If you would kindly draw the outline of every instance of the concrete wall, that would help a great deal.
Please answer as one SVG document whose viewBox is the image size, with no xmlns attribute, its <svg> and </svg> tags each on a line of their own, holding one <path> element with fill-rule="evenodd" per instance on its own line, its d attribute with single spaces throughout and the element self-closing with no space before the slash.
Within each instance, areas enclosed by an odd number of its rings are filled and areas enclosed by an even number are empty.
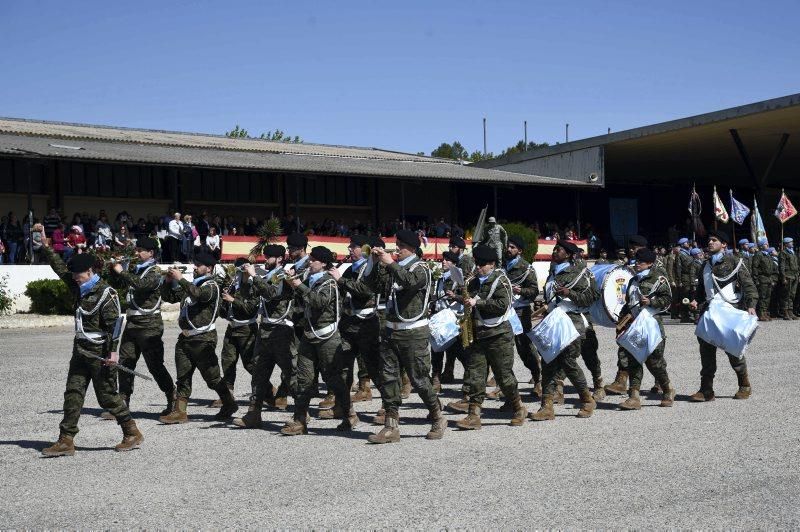
<svg viewBox="0 0 800 532">
<path fill-rule="evenodd" d="M 604 181 L 604 153 L 602 145 L 588 148 L 556 154 L 495 167 L 498 170 L 570 179 L 583 183 L 589 183 L 589 176 L 593 173 L 597 175 L 597 180 L 591 183 L 602 184 Z"/>
<path fill-rule="evenodd" d="M 27 199 L 27 195 L 23 194 L 18 194 L 4 193 L 0 195 L 0 216 L 6 216 L 9 211 L 13 211 L 21 223 L 26 214 L 28 206 Z M 34 217 L 41 220 L 47 212 L 47 204 L 48 196 L 44 195 L 34 195 L 33 199 Z"/>
</svg>

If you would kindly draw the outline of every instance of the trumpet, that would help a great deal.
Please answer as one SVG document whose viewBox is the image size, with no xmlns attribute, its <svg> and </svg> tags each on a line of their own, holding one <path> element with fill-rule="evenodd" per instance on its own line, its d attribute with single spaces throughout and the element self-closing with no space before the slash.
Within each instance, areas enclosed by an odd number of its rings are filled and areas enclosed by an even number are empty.
<svg viewBox="0 0 800 532">
<path fill-rule="evenodd" d="M 366 255 L 370 255 L 372 253 L 373 249 L 370 245 L 365 245 L 361 247 L 362 253 L 362 254 Z M 384 252 L 392 254 L 396 254 L 399 250 L 398 248 L 384 248 Z"/>
<path fill-rule="evenodd" d="M 262 277 L 266 275 L 268 273 L 266 269 L 262 268 L 261 266 L 255 265 L 255 269 L 256 275 Z M 246 268 L 250 265 L 250 263 L 246 263 L 236 268 L 237 271 L 244 273 L 246 272 Z"/>
<path fill-rule="evenodd" d="M 270 283 L 274 285 L 279 285 L 283 281 L 290 281 L 301 277 L 303 275 L 301 274 L 290 275 L 286 270 L 280 270 L 273 275 L 270 279 Z"/>
<path fill-rule="evenodd" d="M 175 263 L 177 264 L 170 265 L 165 271 L 162 271 L 162 275 L 164 276 L 168 275 L 170 270 L 177 270 L 181 272 L 181 273 L 185 273 L 187 271 L 187 267 L 183 265 L 179 264 Z"/>
<path fill-rule="evenodd" d="M 112 257 L 105 260 L 104 263 L 109 265 L 120 264 L 125 268 L 129 265 L 131 261 L 138 257 L 135 255 L 121 255 L 123 256 Z"/>
</svg>

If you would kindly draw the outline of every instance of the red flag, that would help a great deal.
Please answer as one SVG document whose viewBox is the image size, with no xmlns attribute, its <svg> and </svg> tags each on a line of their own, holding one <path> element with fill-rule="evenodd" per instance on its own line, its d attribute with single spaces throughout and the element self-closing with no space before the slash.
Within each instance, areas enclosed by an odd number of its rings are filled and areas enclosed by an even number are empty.
<svg viewBox="0 0 800 532">
<path fill-rule="evenodd" d="M 783 191 L 775 211 L 775 216 L 779 219 L 782 224 L 793 217 L 797 215 L 797 210 Z"/>
</svg>

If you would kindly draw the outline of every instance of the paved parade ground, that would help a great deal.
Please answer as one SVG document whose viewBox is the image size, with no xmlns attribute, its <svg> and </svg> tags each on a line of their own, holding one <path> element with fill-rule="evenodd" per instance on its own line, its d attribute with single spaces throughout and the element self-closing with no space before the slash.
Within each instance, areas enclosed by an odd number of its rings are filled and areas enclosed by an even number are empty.
<svg viewBox="0 0 800 532">
<path fill-rule="evenodd" d="M 40 459 L 40 450 L 57 439 L 71 340 L 70 329 L 0 330 L 0 400 L 1 528 L 568 528 L 732 528 L 795 529 L 800 527 L 800 480 L 799 321 L 763 323 L 748 355 L 754 397 L 744 401 L 733 400 L 737 379 L 720 352 L 715 403 L 689 404 L 685 398 L 698 389 L 700 362 L 692 326 L 669 324 L 666 354 L 670 375 L 679 395 L 672 409 L 659 408 L 657 398 L 646 396 L 641 412 L 616 412 L 620 397 L 609 398 L 589 420 L 578 419 L 574 392 L 552 422 L 507 426 L 507 415 L 496 412 L 497 400 L 485 403 L 483 430 L 471 432 L 448 431 L 442 441 L 425 441 L 428 426 L 420 400 L 414 393 L 401 411 L 402 442 L 383 446 L 369 445 L 365 438 L 377 428 L 365 422 L 346 436 L 335 431 L 336 421 L 311 420 L 309 436 L 283 437 L 276 433 L 288 415 L 284 412 L 265 412 L 264 430 L 240 430 L 214 421 L 208 405 L 214 396 L 197 374 L 189 424 L 165 427 L 156 420 L 164 400 L 154 383 L 138 380 L 133 401 L 134 416 L 146 438 L 142 449 L 128 453 L 112 452 L 122 435 L 115 422 L 103 421 L 91 388 L 84 409 L 74 457 Z M 616 356 L 611 330 L 599 329 L 600 351 L 606 382 L 614 376 Z M 235 392 L 244 414 L 249 378 L 240 366 Z M 177 328 L 169 323 L 165 334 L 170 370 L 174 377 L 172 354 Z M 516 364 L 526 403 L 531 409 L 527 369 Z M 375 413 L 379 400 L 356 404 L 357 411 Z M 460 384 L 445 386 L 443 401 L 455 399 Z M 645 371 L 645 386 L 652 386 L 652 377 Z"/>
</svg>

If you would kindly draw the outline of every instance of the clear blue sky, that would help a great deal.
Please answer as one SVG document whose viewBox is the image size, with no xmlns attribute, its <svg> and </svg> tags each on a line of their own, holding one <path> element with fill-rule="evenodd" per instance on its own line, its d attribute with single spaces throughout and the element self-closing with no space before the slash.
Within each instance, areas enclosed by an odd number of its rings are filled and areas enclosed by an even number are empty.
<svg viewBox="0 0 800 532">
<path fill-rule="evenodd" d="M 488 117 L 488 150 L 498 152 L 522 137 L 523 120 L 527 120 L 529 140 L 553 142 L 564 140 L 564 123 L 569 121 L 572 140 L 629 128 L 800 92 L 800 1 L 545 2 L 531 1 L 273 2 L 84 2 L 0 1 L 0 116 L 6 116 L 160 129 L 221 133 L 238 123 L 254 134 L 279 128 L 313 142 L 367 146 L 427 153 L 443 141 L 459 140 L 470 150 L 482 148 L 482 117 Z"/>
</svg>

